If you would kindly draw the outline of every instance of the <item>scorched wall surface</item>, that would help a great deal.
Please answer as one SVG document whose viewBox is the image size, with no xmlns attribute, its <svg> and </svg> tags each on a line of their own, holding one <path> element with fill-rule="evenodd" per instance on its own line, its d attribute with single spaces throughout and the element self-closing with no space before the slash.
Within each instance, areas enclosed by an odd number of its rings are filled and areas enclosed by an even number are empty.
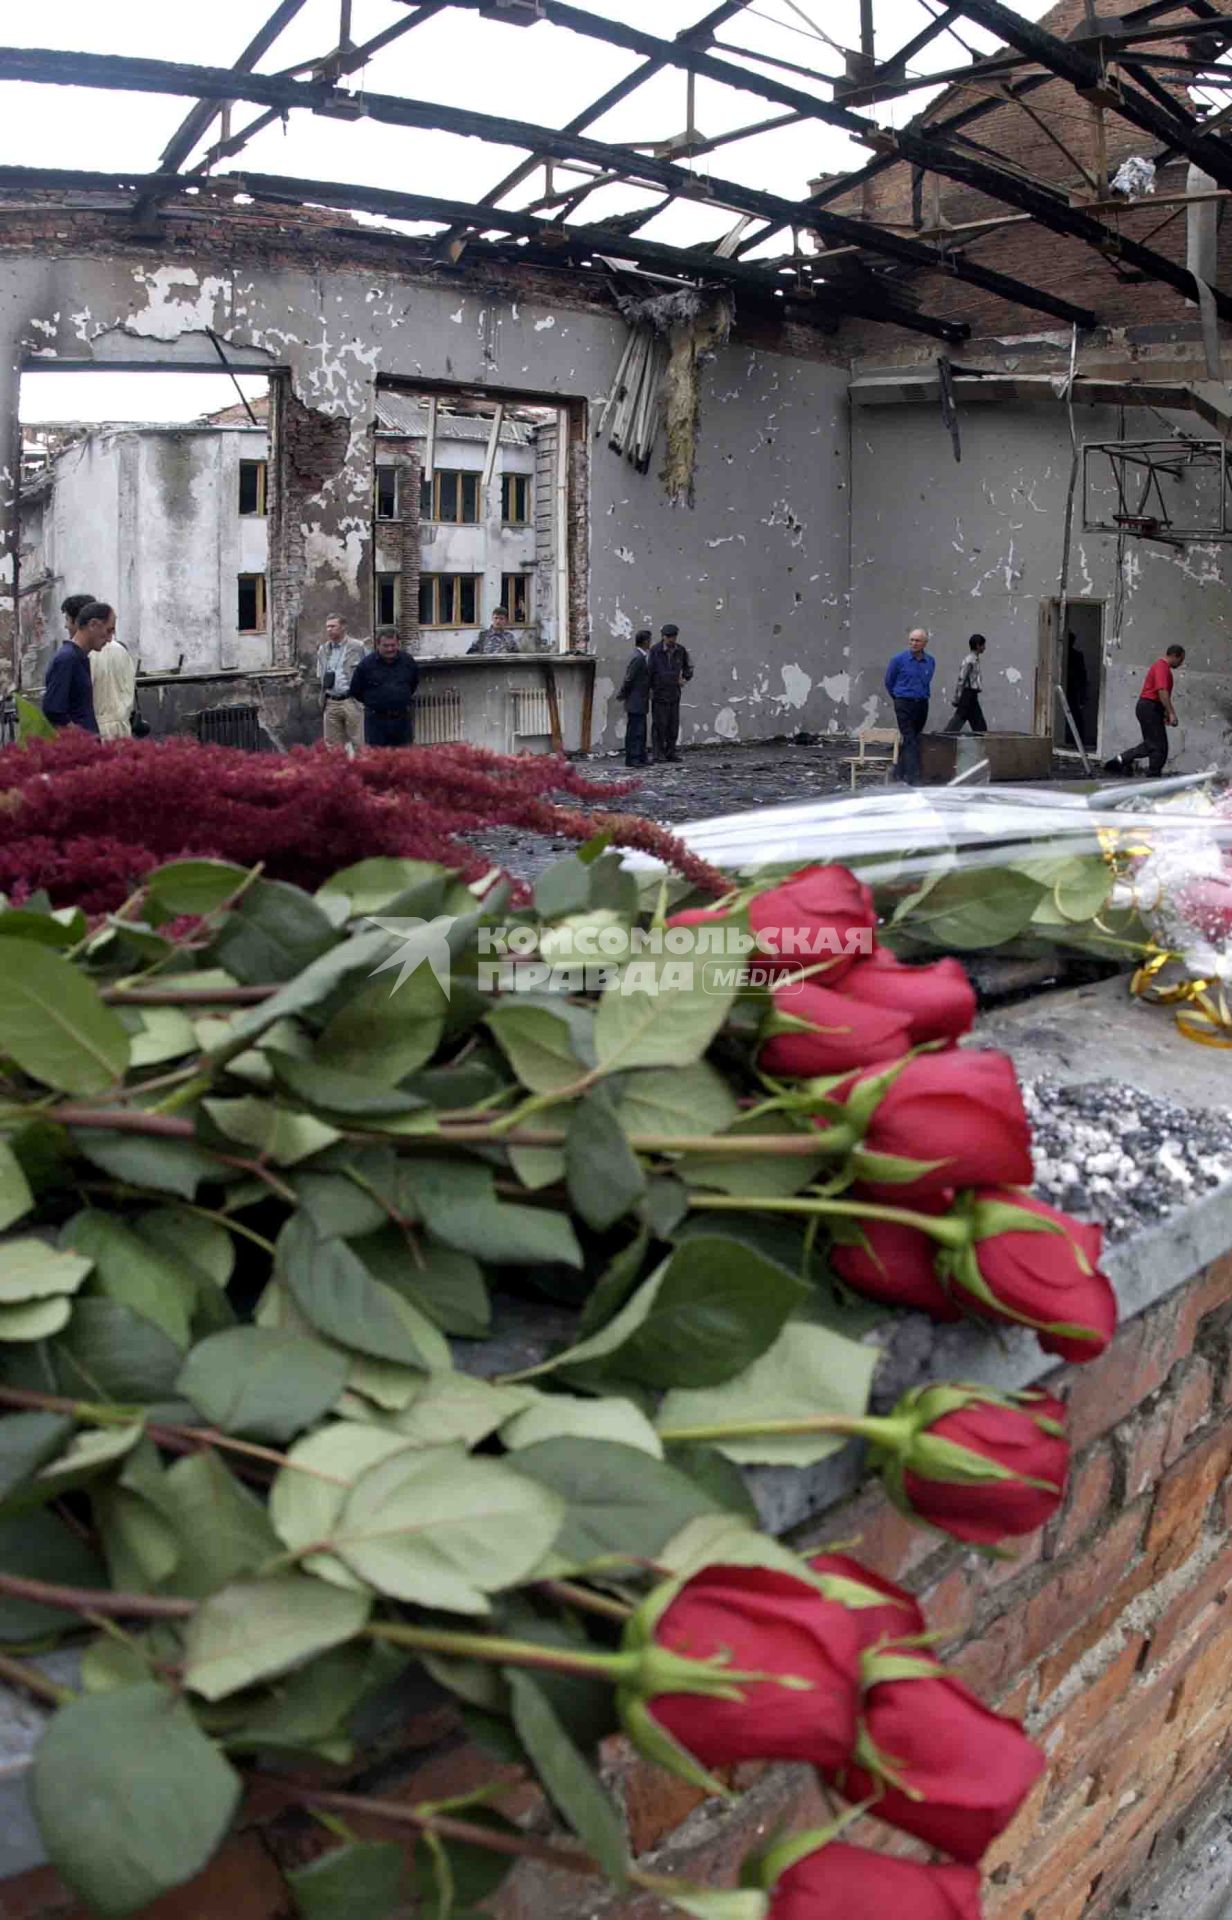
<svg viewBox="0 0 1232 1920">
<path fill-rule="evenodd" d="M 935 728 L 948 718 L 957 669 L 972 631 L 986 634 L 983 706 L 992 729 L 1033 732 L 1041 606 L 1059 594 L 1071 452 L 1065 407 L 1059 403 L 1038 406 L 972 405 L 961 412 L 962 463 L 957 463 L 936 406 L 857 407 L 853 410 L 852 725 L 885 724 L 892 718 L 882 683 L 884 661 L 917 622 L 929 628 L 938 662 L 931 719 Z M 1070 597 L 1104 602 L 1104 686 L 1101 752 L 1107 754 L 1138 739 L 1134 708 L 1145 667 L 1176 640 L 1189 650 L 1175 693 L 1181 727 L 1170 738 L 1177 771 L 1225 763 L 1232 740 L 1232 548 L 1213 542 L 1196 542 L 1183 550 L 1132 537 L 1123 540 L 1083 531 L 1080 477 L 1068 578 Z M 1134 408 L 1123 419 L 1113 410 L 1079 406 L 1075 418 L 1081 442 L 1169 436 L 1163 418 Z M 1177 423 L 1198 438 L 1213 437 L 1192 415 Z"/>
<path fill-rule="evenodd" d="M 527 303 L 473 289 L 412 281 L 381 271 L 311 271 L 84 253 L 7 253 L 0 288 L 0 434 L 13 446 L 21 364 L 218 365 L 207 329 L 253 364 L 288 369 L 296 399 L 332 423 L 328 455 L 295 507 L 299 520 L 281 549 L 296 560 L 281 579 L 271 522 L 274 665 L 309 661 L 329 612 L 342 610 L 362 633 L 370 624 L 372 423 L 377 376 L 455 383 L 588 403 L 590 529 L 589 628 L 597 660 L 595 739 L 615 743 L 622 717 L 611 701 L 636 627 L 676 620 L 698 666 L 682 715 L 685 741 L 755 738 L 793 730 L 839 731 L 846 722 L 846 601 L 849 522 L 845 368 L 731 345 L 705 371 L 695 507 L 671 507 L 655 469 L 642 475 L 593 436 L 594 421 L 619 364 L 627 329 L 617 316 Z"/>
</svg>

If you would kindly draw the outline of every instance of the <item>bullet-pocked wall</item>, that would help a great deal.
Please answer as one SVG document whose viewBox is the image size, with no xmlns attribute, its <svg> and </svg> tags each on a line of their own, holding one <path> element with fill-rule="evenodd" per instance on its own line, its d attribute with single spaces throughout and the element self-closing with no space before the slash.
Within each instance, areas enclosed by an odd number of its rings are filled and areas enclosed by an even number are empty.
<svg viewBox="0 0 1232 1920">
<path fill-rule="evenodd" d="M 986 635 L 983 706 L 991 729 L 1044 731 L 1050 688 L 1036 688 L 1043 647 L 1050 644 L 1046 609 L 1059 597 L 1072 450 L 1065 406 L 1056 398 L 1037 405 L 977 404 L 960 409 L 961 462 L 957 464 L 936 404 L 854 407 L 852 415 L 852 629 L 858 643 L 852 681 L 852 726 L 893 723 L 882 680 L 884 660 L 916 623 L 929 629 L 938 664 L 930 723 L 940 727 L 948 716 L 958 666 L 973 631 Z M 1171 737 L 1171 761 L 1186 772 L 1226 762 L 1232 741 L 1232 545 L 1198 539 L 1182 547 L 1084 530 L 1083 477 L 1079 471 L 1066 588 L 1074 610 L 1066 625 L 1092 641 L 1088 699 L 1100 694 L 1092 744 L 1102 757 L 1139 739 L 1133 710 L 1146 667 L 1175 641 L 1187 646 L 1187 660 L 1175 694 L 1180 727 Z M 1074 417 L 1080 442 L 1168 439 L 1173 425 L 1160 414 L 1078 405 Z M 1185 435 L 1211 441 L 1219 437 L 1192 414 L 1174 420 Z M 1051 714 L 1058 745 L 1065 738 L 1062 714 Z M 1095 505 L 1113 505 L 1093 487 Z"/>
<path fill-rule="evenodd" d="M 6 247 L 0 302 L 0 446 L 14 448 L 22 365 L 217 366 L 210 330 L 239 362 L 287 372 L 290 402 L 273 420 L 276 464 L 296 468 L 291 512 L 271 503 L 270 564 L 275 666 L 309 660 L 328 612 L 343 610 L 363 632 L 370 620 L 374 395 L 378 375 L 556 397 L 587 410 L 585 505 L 590 515 L 587 625 L 596 661 L 595 742 L 613 744 L 622 718 L 612 699 L 636 627 L 676 620 L 697 664 L 682 715 L 686 742 L 758 738 L 799 729 L 839 732 L 847 725 L 849 477 L 845 366 L 732 343 L 704 369 L 695 507 L 670 505 L 654 464 L 642 474 L 595 436 L 592 427 L 619 365 L 627 330 L 617 314 L 528 301 L 472 283 L 441 284 L 374 269 L 210 264 L 207 251 L 128 255 L 112 238 L 107 252 L 69 249 L 63 240 L 26 252 Z M 12 500 L 6 506 L 2 591 L 12 595 Z M 11 496 L 16 463 L 10 453 L 0 488 Z M 235 244 L 218 250 L 219 259 L 239 257 Z"/>
</svg>

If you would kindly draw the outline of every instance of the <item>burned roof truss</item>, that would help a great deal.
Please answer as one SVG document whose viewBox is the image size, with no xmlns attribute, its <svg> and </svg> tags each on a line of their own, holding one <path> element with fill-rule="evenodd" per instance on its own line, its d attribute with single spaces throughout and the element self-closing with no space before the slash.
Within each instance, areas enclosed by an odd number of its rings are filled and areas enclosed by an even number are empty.
<svg viewBox="0 0 1232 1920">
<path fill-rule="evenodd" d="M 230 67 L 35 48 L 0 48 L 0 80 L 180 96 L 193 104 L 148 174 L 0 167 L 0 194 L 6 204 L 40 190 L 97 194 L 139 233 L 156 231 L 162 212 L 204 184 L 268 201 L 374 214 L 425 229 L 410 242 L 440 265 L 487 253 L 605 273 L 621 267 L 729 289 L 751 304 L 777 302 L 795 319 L 833 328 L 846 314 L 897 325 L 948 342 L 966 336 L 964 322 L 931 314 L 913 279 L 921 271 L 946 274 L 1034 314 L 1084 329 L 1099 324 L 1099 308 L 981 262 L 979 248 L 1006 223 L 1025 219 L 1097 250 L 1113 273 L 1140 275 L 1196 300 L 1199 286 L 1187 267 L 1124 229 L 1104 168 L 1087 167 L 1030 102 L 1039 89 L 1061 83 L 1088 112 L 1132 126 L 1156 163 L 1183 155 L 1226 192 L 1232 191 L 1232 148 L 1223 113 L 1195 105 L 1194 94 L 1232 90 L 1232 16 L 1210 0 L 1155 0 L 1102 18 L 1093 0 L 1066 40 L 995 0 L 925 0 L 933 19 L 890 53 L 879 51 L 876 0 L 860 0 L 860 46 L 842 49 L 818 29 L 815 58 L 843 59 L 838 72 L 748 47 L 739 30 L 751 0 L 724 0 L 671 40 L 567 0 L 396 0 L 406 13 L 361 46 L 351 40 L 351 7 L 341 0 L 338 41 L 314 60 L 276 73 L 259 69 L 306 0 L 282 0 Z M 634 58 L 634 67 L 561 127 L 343 84 L 385 48 L 447 10 L 477 14 L 486 33 L 500 34 L 499 22 L 595 40 Z M 464 135 L 525 156 L 475 202 L 348 183 L 294 178 L 227 167 L 264 127 L 295 112 Z M 797 122 L 837 127 L 873 152 L 863 169 L 828 180 L 801 200 L 690 167 L 699 156 Z M 954 181 L 1006 209 L 1004 219 L 894 228 L 835 206 L 888 167 L 904 161 L 925 179 Z M 587 129 L 665 70 L 679 71 L 687 91 L 685 132 L 637 145 L 598 139 Z M 1065 178 L 1039 179 L 978 141 L 977 122 L 1011 102 L 1033 117 L 1067 162 Z M 734 217 L 715 239 L 686 246 L 641 231 L 680 199 Z M 694 126 L 692 89 L 700 78 L 728 89 L 755 116 L 708 140 Z M 878 122 L 876 105 L 943 84 L 958 91 L 957 105 L 926 108 L 898 129 Z M 960 42 L 965 64 L 919 73 L 911 62 L 949 35 Z M 588 218 L 591 196 L 616 183 L 633 192 L 639 203 L 615 216 Z M 993 54 L 973 58 L 959 31 L 965 23 L 987 30 L 1003 43 Z M 1221 316 L 1232 319 L 1232 297 L 1213 289 Z M 523 189 L 542 171 L 542 190 L 527 202 Z M 236 125 L 239 108 L 258 112 Z"/>
</svg>

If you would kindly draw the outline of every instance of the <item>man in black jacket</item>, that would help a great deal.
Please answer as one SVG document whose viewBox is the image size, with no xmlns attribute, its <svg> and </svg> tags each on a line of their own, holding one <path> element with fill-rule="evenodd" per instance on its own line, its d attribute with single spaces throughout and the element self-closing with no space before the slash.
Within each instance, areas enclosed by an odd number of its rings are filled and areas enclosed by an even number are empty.
<svg viewBox="0 0 1232 1920">
<path fill-rule="evenodd" d="M 674 624 L 665 624 L 661 629 L 661 640 L 649 650 L 648 669 L 652 707 L 653 755 L 657 761 L 679 761 L 677 746 L 682 685 L 693 678 L 693 666 L 688 653 L 678 639 L 679 628 Z"/>
<path fill-rule="evenodd" d="M 412 705 L 419 677 L 417 663 L 404 652 L 397 629 L 391 626 L 382 626 L 375 633 L 375 651 L 367 655 L 355 670 L 350 683 L 350 695 L 364 707 L 364 736 L 366 746 L 394 747 L 412 744 L 413 737 Z"/>
<path fill-rule="evenodd" d="M 647 656 L 651 641 L 651 632 L 647 629 L 638 631 L 634 637 L 634 649 L 627 664 L 623 681 L 615 697 L 626 706 L 625 748 L 626 764 L 631 767 L 648 765 L 647 744 L 647 716 L 650 694 L 650 682 Z"/>
</svg>

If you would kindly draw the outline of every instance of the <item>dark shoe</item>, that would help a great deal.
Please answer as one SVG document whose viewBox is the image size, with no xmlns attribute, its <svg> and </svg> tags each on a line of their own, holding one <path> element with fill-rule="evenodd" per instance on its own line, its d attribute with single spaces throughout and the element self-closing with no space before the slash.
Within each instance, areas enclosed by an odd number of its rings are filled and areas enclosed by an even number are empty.
<svg viewBox="0 0 1232 1920">
<path fill-rule="evenodd" d="M 683 757 L 680 754 L 673 752 L 667 756 L 668 762 L 673 764 L 680 763 Z"/>
<path fill-rule="evenodd" d="M 1125 769 L 1123 761 L 1119 755 L 1114 755 L 1103 763 L 1103 771 L 1107 773 L 1123 773 Z"/>
</svg>

